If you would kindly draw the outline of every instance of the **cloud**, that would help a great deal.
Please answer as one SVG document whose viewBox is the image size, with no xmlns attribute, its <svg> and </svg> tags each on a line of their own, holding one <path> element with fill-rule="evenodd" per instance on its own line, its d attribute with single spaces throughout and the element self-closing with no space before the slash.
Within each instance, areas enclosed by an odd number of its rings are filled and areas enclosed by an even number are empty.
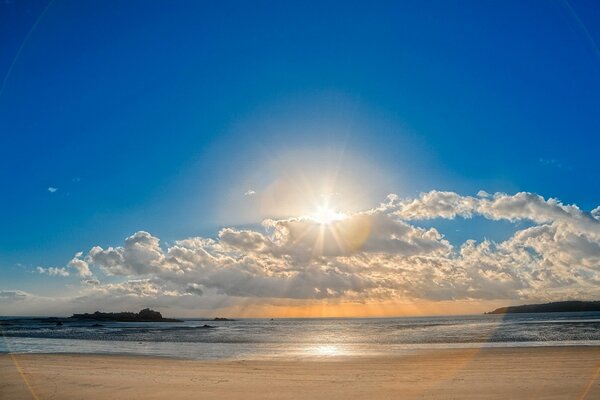
<svg viewBox="0 0 600 400">
<path fill-rule="evenodd" d="M 81 259 L 83 252 L 79 252 L 68 262 L 66 267 L 36 267 L 36 271 L 41 274 L 46 274 L 50 276 L 55 276 L 66 277 L 70 276 L 69 268 L 75 270 L 78 276 L 85 278 L 90 277 L 94 274 L 90 271 L 89 264 L 85 260 Z"/>
<path fill-rule="evenodd" d="M 591 214 L 595 219 L 600 220 L 600 206 L 598 207 L 597 207 L 591 211 Z"/>
<path fill-rule="evenodd" d="M 92 247 L 84 262 L 97 265 L 107 274 L 112 275 L 129 275 L 140 276 L 160 272 L 165 266 L 163 252 L 159 245 L 159 239 L 146 232 L 140 231 L 129 237 L 125 241 L 124 246 L 115 248 L 111 247 L 104 249 L 99 246 Z"/>
<path fill-rule="evenodd" d="M 462 196 L 454 192 L 431 191 L 421 194 L 418 198 L 402 200 L 394 197 L 385 207 L 395 210 L 393 214 L 405 220 L 426 220 L 438 218 L 453 219 L 457 217 L 470 218 L 477 215 L 493 220 L 507 220 L 513 222 L 521 220 L 528 220 L 538 223 L 547 223 L 555 221 L 560 221 L 571 224 L 583 225 L 598 232 L 599 225 L 593 221 L 592 214 L 583 212 L 576 205 L 564 205 L 559 200 L 551 198 L 547 200 L 535 193 L 522 192 L 512 195 L 497 193 L 490 198 L 478 198 L 467 196 Z"/>
<path fill-rule="evenodd" d="M 547 167 L 553 167 L 558 169 L 562 169 L 564 168 L 568 170 L 572 170 L 573 168 L 572 166 L 566 165 L 561 162 L 560 161 L 553 158 L 544 158 L 540 157 L 538 160 L 541 165 Z"/>
<path fill-rule="evenodd" d="M 187 285 L 186 291 L 187 293 L 196 295 L 200 296 L 204 293 L 201 286 L 197 284 L 192 284 L 194 283 Z"/>
<path fill-rule="evenodd" d="M 95 268 L 122 281 L 102 284 L 96 278 L 84 280 L 83 298 L 98 297 L 155 300 L 192 305 L 194 298 L 211 299 L 286 299 L 296 301 L 335 299 L 351 302 L 402 300 L 418 301 L 523 299 L 550 300 L 580 297 L 590 298 L 600 296 L 600 230 L 599 207 L 590 212 L 527 192 L 510 195 L 503 193 L 489 194 L 480 192 L 477 197 L 459 195 L 454 192 L 431 191 L 413 198 L 403 199 L 391 194 L 386 202 L 373 209 L 355 213 L 327 224 L 308 217 L 265 220 L 261 229 L 237 229 L 233 227 L 222 229 L 215 238 L 192 237 L 176 241 L 170 246 L 161 246 L 159 238 L 141 230 L 127 238 L 121 246 L 103 248 L 96 245 L 85 254 L 79 253 L 67 264 L 82 277 L 91 277 Z M 434 225 L 436 219 L 471 218 L 478 216 L 494 221 L 532 221 L 526 229 L 516 229 L 511 237 L 501 242 L 468 240 L 453 246 Z M 419 221 L 430 221 L 429 227 L 419 226 Z"/>
<path fill-rule="evenodd" d="M 48 268 L 41 267 L 37 266 L 39 267 L 36 267 L 36 271 L 41 274 L 46 274 L 50 276 L 55 276 L 66 277 L 70 275 L 68 270 L 66 268 L 62 267 L 61 268 L 55 267 L 46 267 Z"/>
<path fill-rule="evenodd" d="M 0 290 L 0 302 L 5 302 L 22 301 L 28 298 L 28 293 L 18 290 Z"/>
<path fill-rule="evenodd" d="M 90 271 L 88 263 L 84 260 L 80 259 L 83 254 L 82 252 L 78 252 L 71 260 L 67 265 L 72 268 L 75 269 L 80 277 L 88 277 L 92 275 L 91 271 Z"/>
<path fill-rule="evenodd" d="M 47 189 L 50 193 L 54 193 L 58 191 L 59 189 L 55 187 L 48 187 Z"/>
<path fill-rule="evenodd" d="M 256 191 L 255 191 L 251 189 L 249 190 L 247 190 L 244 194 L 244 196 L 251 196 L 256 194 Z"/>
</svg>

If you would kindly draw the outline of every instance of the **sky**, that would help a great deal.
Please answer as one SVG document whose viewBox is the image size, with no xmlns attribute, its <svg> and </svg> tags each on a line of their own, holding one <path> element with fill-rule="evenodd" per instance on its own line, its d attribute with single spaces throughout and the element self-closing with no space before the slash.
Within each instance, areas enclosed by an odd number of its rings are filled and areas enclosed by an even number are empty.
<svg viewBox="0 0 600 400">
<path fill-rule="evenodd" d="M 364 316 L 478 313 L 500 306 L 538 301 L 599 298 L 600 286 L 600 5 L 595 1 L 252 1 L 6 1 L 0 6 L 0 315 L 64 315 L 74 312 L 133 310 L 150 306 L 176 316 Z"/>
</svg>

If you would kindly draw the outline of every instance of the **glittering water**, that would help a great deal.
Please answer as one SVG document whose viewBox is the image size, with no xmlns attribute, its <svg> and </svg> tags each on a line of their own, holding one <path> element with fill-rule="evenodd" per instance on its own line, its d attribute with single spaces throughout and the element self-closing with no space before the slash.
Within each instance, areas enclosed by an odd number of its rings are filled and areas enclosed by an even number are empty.
<svg viewBox="0 0 600 400">
<path fill-rule="evenodd" d="M 393 354 L 423 349 L 493 346 L 525 346 L 600 345 L 600 312 L 587 313 L 559 313 L 463 316 L 403 318 L 339 319 L 246 319 L 231 321 L 186 320 L 180 323 L 131 323 L 101 322 L 101 326 L 93 326 L 98 322 L 78 321 L 66 322 L 61 326 L 41 320 L 0 318 L 0 352 L 33 352 L 112 353 L 167 356 L 200 359 L 286 357 L 290 358 Z"/>
</svg>

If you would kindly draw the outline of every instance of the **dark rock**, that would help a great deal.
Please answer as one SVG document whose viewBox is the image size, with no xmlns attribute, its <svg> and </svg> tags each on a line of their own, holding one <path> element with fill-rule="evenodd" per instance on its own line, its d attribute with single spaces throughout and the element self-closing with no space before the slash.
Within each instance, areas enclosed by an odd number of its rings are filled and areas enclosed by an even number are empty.
<svg viewBox="0 0 600 400">
<path fill-rule="evenodd" d="M 519 313 L 534 313 L 557 312 L 585 312 L 600 311 L 600 301 L 562 301 L 560 302 L 555 302 L 540 304 L 535 304 L 515 306 L 503 307 L 487 313 L 485 314 L 496 314 Z"/>
<path fill-rule="evenodd" d="M 74 314 L 70 319 L 90 320 L 105 321 L 128 322 L 183 322 L 180 320 L 167 318 L 163 318 L 160 312 L 159 312 L 146 308 L 137 313 L 130 312 L 106 313 L 97 311 L 92 314 L 87 313 L 83 314 Z"/>
</svg>

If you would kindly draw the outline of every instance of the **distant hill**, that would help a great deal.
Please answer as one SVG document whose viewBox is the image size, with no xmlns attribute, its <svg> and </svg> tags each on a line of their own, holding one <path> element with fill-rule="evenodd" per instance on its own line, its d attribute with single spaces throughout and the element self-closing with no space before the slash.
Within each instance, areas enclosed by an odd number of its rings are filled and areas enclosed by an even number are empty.
<svg viewBox="0 0 600 400">
<path fill-rule="evenodd" d="M 183 322 L 180 320 L 167 318 L 163 318 L 160 312 L 159 312 L 146 308 L 137 313 L 130 312 L 106 313 L 97 311 L 92 314 L 88 313 L 80 314 L 74 314 L 69 319 L 91 320 L 100 321 L 134 322 Z"/>
<path fill-rule="evenodd" d="M 555 302 L 540 304 L 535 304 L 516 306 L 502 307 L 485 314 L 496 314 L 519 313 L 533 313 L 556 312 L 581 312 L 600 311 L 600 301 L 562 301 L 560 302 Z"/>
</svg>

